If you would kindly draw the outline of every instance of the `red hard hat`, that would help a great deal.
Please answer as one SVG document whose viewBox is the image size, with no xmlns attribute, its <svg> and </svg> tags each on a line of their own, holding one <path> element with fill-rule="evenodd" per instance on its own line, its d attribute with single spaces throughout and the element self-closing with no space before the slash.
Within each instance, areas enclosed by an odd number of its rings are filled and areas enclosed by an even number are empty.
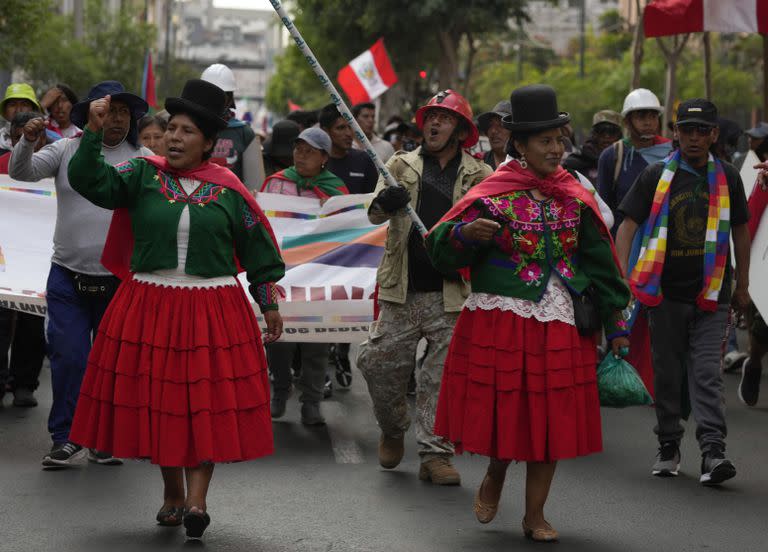
<svg viewBox="0 0 768 552">
<path fill-rule="evenodd" d="M 426 111 L 432 108 L 440 108 L 452 111 L 464 119 L 467 124 L 469 135 L 461 145 L 465 148 L 469 148 L 476 144 L 479 138 L 479 132 L 473 120 L 473 113 L 469 103 L 463 96 L 449 89 L 440 92 L 430 99 L 428 103 L 418 109 L 415 115 L 416 123 L 419 129 L 423 129 L 424 119 Z"/>
</svg>

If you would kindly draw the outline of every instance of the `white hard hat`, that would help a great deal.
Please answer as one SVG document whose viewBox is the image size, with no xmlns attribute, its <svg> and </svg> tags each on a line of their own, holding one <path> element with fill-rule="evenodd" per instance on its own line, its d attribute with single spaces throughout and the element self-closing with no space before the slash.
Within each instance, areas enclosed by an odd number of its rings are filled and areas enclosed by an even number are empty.
<svg viewBox="0 0 768 552">
<path fill-rule="evenodd" d="M 625 118 L 630 112 L 642 110 L 653 110 L 661 113 L 665 110 L 661 105 L 657 96 L 649 90 L 644 88 L 639 88 L 630 92 L 625 98 L 621 115 Z"/>
<path fill-rule="evenodd" d="M 217 63 L 211 65 L 204 70 L 200 78 L 217 86 L 226 92 L 234 92 L 236 87 L 234 74 L 230 68 L 225 65 Z"/>
</svg>

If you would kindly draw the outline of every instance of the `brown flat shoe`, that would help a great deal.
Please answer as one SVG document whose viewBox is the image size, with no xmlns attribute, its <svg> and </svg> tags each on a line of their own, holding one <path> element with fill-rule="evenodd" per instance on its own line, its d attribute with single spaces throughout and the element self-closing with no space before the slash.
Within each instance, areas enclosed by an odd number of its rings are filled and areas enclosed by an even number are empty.
<svg viewBox="0 0 768 552">
<path fill-rule="evenodd" d="M 474 512 L 478 521 L 483 524 L 486 524 L 493 520 L 498 510 L 498 501 L 494 504 L 483 502 L 480 497 L 482 489 L 488 480 L 488 475 L 486 475 L 481 483 L 474 500 L 473 506 Z"/>
<path fill-rule="evenodd" d="M 559 534 L 549 523 L 545 521 L 547 528 L 532 528 L 527 525 L 525 518 L 522 519 L 522 528 L 526 538 L 538 542 L 556 542 L 559 538 Z"/>
</svg>

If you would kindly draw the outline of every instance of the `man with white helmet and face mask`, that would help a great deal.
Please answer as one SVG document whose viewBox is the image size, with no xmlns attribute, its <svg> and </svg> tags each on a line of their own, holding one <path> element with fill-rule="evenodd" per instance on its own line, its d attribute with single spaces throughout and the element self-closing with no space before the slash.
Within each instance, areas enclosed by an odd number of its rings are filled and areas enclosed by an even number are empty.
<svg viewBox="0 0 768 552">
<path fill-rule="evenodd" d="M 648 89 L 639 88 L 632 91 L 626 96 L 621 114 L 623 118 L 627 136 L 602 152 L 598 162 L 597 189 L 599 194 L 613 211 L 615 221 L 612 231 L 614 235 L 624 216 L 616 210 L 640 173 L 648 166 L 660 161 L 671 152 L 672 144 L 670 140 L 660 136 L 660 119 L 663 109 L 657 96 Z"/>
<path fill-rule="evenodd" d="M 201 79 L 214 84 L 226 92 L 227 100 L 227 105 L 221 117 L 228 121 L 228 127 L 219 132 L 215 146 L 210 160 L 231 169 L 249 190 L 259 189 L 265 177 L 262 154 L 261 142 L 248 124 L 236 118 L 234 111 L 235 107 L 234 94 L 236 86 L 234 74 L 230 68 L 225 65 L 217 63 L 209 66 L 202 72 Z"/>
</svg>

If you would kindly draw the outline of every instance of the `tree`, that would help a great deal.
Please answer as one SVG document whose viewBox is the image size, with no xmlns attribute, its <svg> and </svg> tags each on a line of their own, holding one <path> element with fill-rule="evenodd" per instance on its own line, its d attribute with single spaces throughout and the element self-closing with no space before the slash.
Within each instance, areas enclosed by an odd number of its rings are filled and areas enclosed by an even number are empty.
<svg viewBox="0 0 768 552">
<path fill-rule="evenodd" d="M 329 75 L 334 76 L 339 69 L 371 45 L 376 38 L 383 36 L 398 73 L 401 89 L 408 105 L 417 103 L 433 92 L 432 85 L 462 90 L 470 86 L 478 46 L 486 36 L 508 29 L 508 19 L 513 18 L 527 18 L 525 11 L 527 0 L 425 0 L 418 2 L 407 0 L 391 0 L 363 3 L 358 0 L 296 0 L 294 16 L 295 23 Z M 312 86 L 304 93 L 298 83 L 308 84 L 309 68 L 301 66 L 302 57 L 287 52 L 277 60 L 277 72 L 268 86 L 267 104 L 270 109 L 283 113 L 288 97 L 300 104 L 317 101 L 317 87 Z M 420 71 L 428 72 L 428 79 L 419 78 Z"/>
<path fill-rule="evenodd" d="M 556 89 L 560 108 L 570 112 L 575 128 L 589 129 L 593 112 L 603 109 L 620 111 L 633 71 L 633 52 L 631 48 L 626 50 L 620 60 L 602 56 L 599 38 L 588 37 L 586 57 L 586 79 L 578 79 L 578 65 L 575 55 L 562 58 L 542 72 L 527 63 L 525 67 L 525 80 L 517 79 L 517 61 L 511 60 L 489 64 L 478 69 L 469 98 L 473 106 L 491 107 L 498 101 L 509 96 L 510 91 L 517 87 L 538 82 L 550 84 Z M 713 61 L 718 62 L 717 77 L 712 84 L 712 97 L 722 116 L 734 119 L 743 126 L 750 124 L 751 110 L 760 104 L 762 81 L 760 73 L 753 68 L 762 55 L 761 37 L 712 34 Z M 667 102 L 672 108 L 677 100 L 704 96 L 704 64 L 700 43 L 690 43 L 678 59 L 676 83 L 678 92 Z M 655 40 L 646 44 L 644 61 L 638 74 L 637 87 L 647 87 L 661 97 L 664 87 L 667 65 L 664 55 Z"/>
<path fill-rule="evenodd" d="M 6 69 L 10 70 L 23 64 L 27 50 L 36 42 L 40 30 L 44 28 L 48 18 L 53 8 L 53 0 L 3 0 L 0 15 L 0 69 Z"/>
<path fill-rule="evenodd" d="M 130 91 L 139 91 L 145 52 L 155 42 L 156 32 L 154 26 L 141 22 L 137 12 L 125 7 L 116 13 L 110 13 L 102 1 L 89 0 L 86 5 L 84 20 L 84 37 L 80 40 L 74 38 L 74 22 L 72 17 L 47 13 L 44 22 L 25 51 L 16 58 L 15 66 L 23 68 L 31 83 L 41 90 L 58 82 L 65 82 L 80 94 L 84 94 L 94 83 L 109 79 L 120 80 Z"/>
</svg>

